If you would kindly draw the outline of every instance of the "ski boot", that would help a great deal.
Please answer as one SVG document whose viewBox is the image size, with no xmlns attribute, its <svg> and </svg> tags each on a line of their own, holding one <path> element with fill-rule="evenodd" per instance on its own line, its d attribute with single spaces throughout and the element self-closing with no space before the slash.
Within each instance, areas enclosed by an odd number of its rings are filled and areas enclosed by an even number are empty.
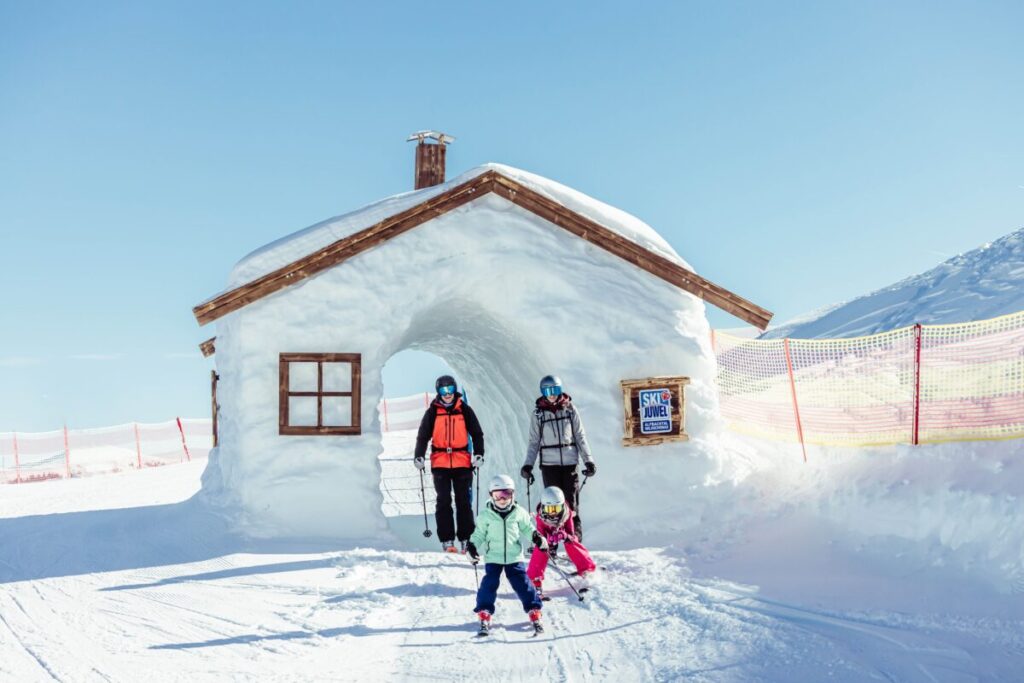
<svg viewBox="0 0 1024 683">
<path fill-rule="evenodd" d="M 467 548 L 468 542 L 467 540 L 463 540 L 458 543 L 460 543 L 460 547 L 459 552 L 464 555 L 467 554 Z"/>
<path fill-rule="evenodd" d="M 458 552 L 454 544 L 454 541 L 446 541 L 442 542 L 442 546 L 443 552 L 450 553 L 456 553 Z"/>
<path fill-rule="evenodd" d="M 534 630 L 534 635 L 542 634 L 544 631 L 543 625 L 541 619 L 541 609 L 534 609 L 529 612 L 528 615 L 532 626 Z"/>
<path fill-rule="evenodd" d="M 480 637 L 485 637 L 490 635 L 490 626 L 491 614 L 485 610 L 481 610 L 478 614 L 479 620 L 479 630 L 477 636 Z"/>
</svg>

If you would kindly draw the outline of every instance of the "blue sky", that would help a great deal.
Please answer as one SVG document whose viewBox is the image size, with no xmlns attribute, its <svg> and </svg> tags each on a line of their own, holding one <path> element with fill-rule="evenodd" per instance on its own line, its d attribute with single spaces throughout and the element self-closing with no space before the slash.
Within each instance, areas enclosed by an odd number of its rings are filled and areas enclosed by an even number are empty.
<svg viewBox="0 0 1024 683">
<path fill-rule="evenodd" d="M 196 325 L 190 307 L 222 289 L 233 262 L 268 241 L 411 186 L 413 146 L 403 140 L 413 130 L 436 127 L 459 137 L 449 152 L 449 175 L 492 160 L 546 175 L 630 212 L 650 223 L 702 274 L 787 318 L 883 286 L 1021 227 L 1024 213 L 1024 2 L 558 3 L 446 3 L 433 9 L 422 3 L 111 3 L 0 2 L 0 430 L 35 430 L 207 415 L 210 362 L 199 358 L 196 345 L 213 333 Z M 435 370 L 413 360 L 387 377 L 391 395 L 414 392 Z M 735 320 L 713 310 L 711 323 L 728 328 Z"/>
</svg>

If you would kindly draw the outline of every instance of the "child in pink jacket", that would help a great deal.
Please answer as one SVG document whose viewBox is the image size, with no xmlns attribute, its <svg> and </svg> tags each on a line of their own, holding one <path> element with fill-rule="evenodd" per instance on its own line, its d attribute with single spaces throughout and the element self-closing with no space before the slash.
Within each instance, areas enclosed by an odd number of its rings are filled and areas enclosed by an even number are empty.
<svg viewBox="0 0 1024 683">
<path fill-rule="evenodd" d="M 544 489 L 536 518 L 536 527 L 543 542 L 539 544 L 537 550 L 532 554 L 527 571 L 527 575 L 539 592 L 542 588 L 542 582 L 549 558 L 549 554 L 556 550 L 559 542 L 564 542 L 566 553 L 575 566 L 579 575 L 584 578 L 587 573 L 594 571 L 596 567 L 588 551 L 578 540 L 575 534 L 572 518 L 572 511 L 566 503 L 564 494 L 560 488 L 554 486 Z"/>
</svg>

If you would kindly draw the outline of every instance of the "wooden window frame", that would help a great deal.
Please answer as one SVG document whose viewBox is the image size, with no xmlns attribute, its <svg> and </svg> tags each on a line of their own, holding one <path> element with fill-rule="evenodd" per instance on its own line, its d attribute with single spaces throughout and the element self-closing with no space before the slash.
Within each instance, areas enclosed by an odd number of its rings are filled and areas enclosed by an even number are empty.
<svg viewBox="0 0 1024 683">
<path fill-rule="evenodd" d="M 279 435 L 361 435 L 361 354 L 355 353 L 279 353 Z M 290 391 L 289 378 L 289 365 L 293 362 L 317 362 L 317 392 L 298 392 Z M 323 364 L 328 362 L 349 363 L 351 368 L 351 390 L 347 392 L 323 392 Z M 323 397 L 351 397 L 351 426 L 323 426 Z M 289 399 L 293 396 L 317 397 L 317 426 L 289 425 Z"/>
</svg>

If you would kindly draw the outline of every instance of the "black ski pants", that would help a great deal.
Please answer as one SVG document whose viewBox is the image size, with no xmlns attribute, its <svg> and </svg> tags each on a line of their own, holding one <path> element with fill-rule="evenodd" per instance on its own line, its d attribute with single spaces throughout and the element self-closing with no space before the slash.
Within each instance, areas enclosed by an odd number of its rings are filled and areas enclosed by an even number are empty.
<svg viewBox="0 0 1024 683">
<path fill-rule="evenodd" d="M 469 539 L 475 527 L 470 495 L 473 479 L 473 468 L 438 468 L 432 470 L 433 481 L 436 493 L 435 517 L 438 537 L 442 543 L 456 540 L 465 541 Z M 457 526 L 453 518 L 452 501 L 453 489 L 454 493 Z"/>
<path fill-rule="evenodd" d="M 544 487 L 555 486 L 559 487 L 565 495 L 566 501 L 573 512 L 573 521 L 578 538 L 582 541 L 582 527 L 578 512 L 578 501 L 577 497 L 579 476 L 576 465 L 559 465 L 545 466 L 540 467 Z"/>
</svg>

